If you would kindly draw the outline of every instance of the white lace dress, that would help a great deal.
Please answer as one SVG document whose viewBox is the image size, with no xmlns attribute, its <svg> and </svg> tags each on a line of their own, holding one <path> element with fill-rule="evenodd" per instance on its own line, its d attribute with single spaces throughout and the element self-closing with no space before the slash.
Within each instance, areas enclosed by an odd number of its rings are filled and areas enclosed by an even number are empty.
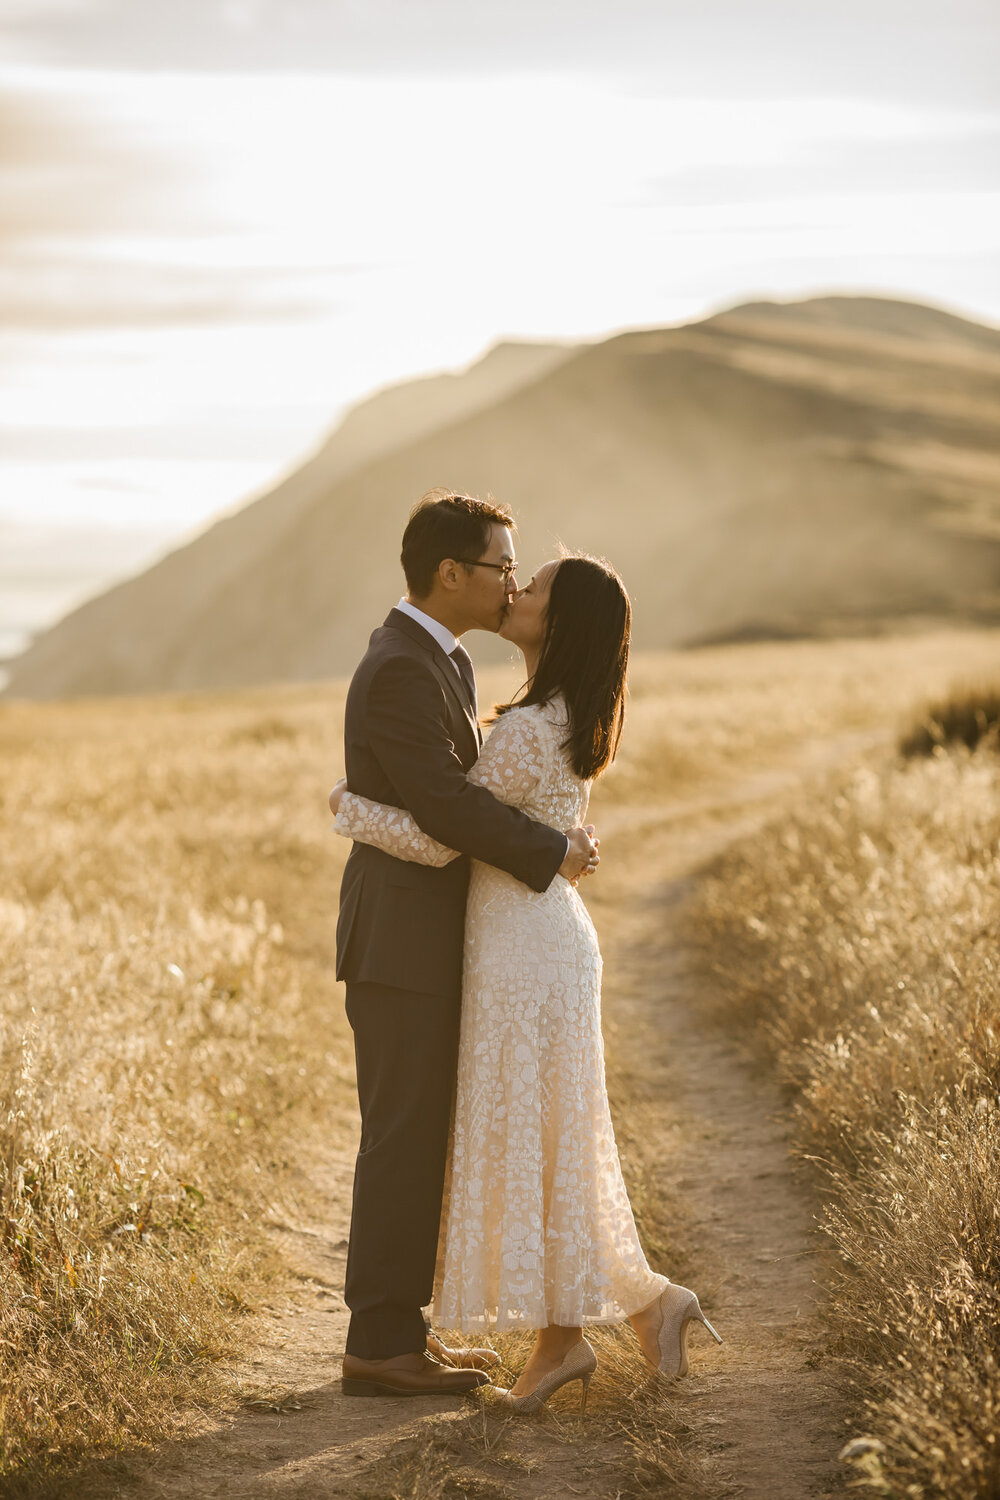
<svg viewBox="0 0 1000 1500">
<path fill-rule="evenodd" d="M 641 1247 L 623 1180 L 607 1098 L 600 1014 L 601 957 L 593 924 L 578 891 L 558 874 L 546 892 L 539 895 L 500 869 L 473 861 L 467 908 L 461 1029 L 454 1128 L 433 1314 L 441 1326 L 469 1331 L 619 1321 L 654 1301 L 669 1279 L 650 1270 Z M 566 831 L 585 818 L 590 786 L 575 775 L 561 744 L 566 734 L 565 707 L 558 701 L 510 710 L 497 721 L 469 778 L 541 822 Z M 407 860 L 440 866 L 456 855 L 422 833 L 408 813 L 345 793 L 335 823 L 338 832 Z"/>
</svg>

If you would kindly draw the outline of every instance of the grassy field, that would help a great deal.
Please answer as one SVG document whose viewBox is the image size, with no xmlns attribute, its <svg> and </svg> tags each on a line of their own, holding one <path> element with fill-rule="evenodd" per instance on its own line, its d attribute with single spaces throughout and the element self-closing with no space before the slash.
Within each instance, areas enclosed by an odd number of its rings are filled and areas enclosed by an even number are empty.
<svg viewBox="0 0 1000 1500">
<path fill-rule="evenodd" d="M 0 942 L 5 993 L 2 1022 L 3 1186 L 6 1272 L 2 1289 L 3 1447 L 0 1472 L 35 1474 L 167 1430 L 193 1403 L 220 1394 L 219 1363 L 242 1335 L 240 1313 L 258 1299 L 273 1272 L 261 1227 L 293 1177 L 296 1146 L 322 1118 L 351 1118 L 349 1052 L 329 970 L 330 914 L 336 891 L 336 857 L 323 814 L 323 788 L 336 757 L 337 692 L 312 703 L 304 693 L 218 701 L 131 702 L 4 710 L 0 717 L 4 770 Z"/>
<path fill-rule="evenodd" d="M 220 1410 L 243 1398 L 230 1377 L 230 1361 L 254 1336 L 254 1309 L 285 1284 L 266 1230 L 298 1192 L 300 1166 L 320 1131 L 349 1139 L 355 1130 L 351 1042 L 331 970 L 337 890 L 346 845 L 330 836 L 324 794 L 339 770 L 343 685 L 329 684 L 216 695 L 0 707 L 0 973 L 0 1185 L 4 1242 L 0 1291 L 0 1479 L 9 1493 L 41 1494 L 88 1460 L 183 1432 L 201 1409 Z M 592 813 L 603 827 L 630 820 L 653 830 L 666 808 L 715 796 L 730 783 L 781 765 L 802 739 L 896 731 L 918 698 L 995 659 L 996 636 L 955 632 L 900 639 L 751 646 L 642 657 L 636 663 L 624 756 L 595 794 Z M 926 836 L 920 888 L 909 899 L 955 915 L 923 949 L 900 908 L 899 933 L 915 981 L 918 956 L 935 955 L 941 995 L 955 997 L 976 965 L 993 961 L 974 921 L 993 921 L 986 867 L 957 885 L 953 854 L 996 834 L 996 800 L 979 765 L 935 761 L 842 791 L 844 813 L 828 815 L 827 836 L 857 828 L 872 809 L 883 830 L 916 824 Z M 898 1115 L 866 1116 L 869 1084 L 847 1089 L 825 1009 L 812 1014 L 796 983 L 802 1011 L 788 1014 L 781 1056 L 794 1057 L 808 1121 L 819 1122 L 822 1081 L 859 1119 L 815 1129 L 814 1149 L 831 1154 L 840 1131 L 852 1145 L 837 1169 L 859 1194 L 886 1166 L 875 1145 Z M 955 1092 L 990 1025 L 984 1012 L 970 1034 L 939 1024 L 939 1062 L 922 1068 Z M 763 911 L 781 867 L 775 855 L 755 893 L 750 872 L 732 887 L 732 910 L 749 901 L 771 935 L 793 908 Z M 879 929 L 854 962 L 888 977 L 899 956 Z M 858 853 L 883 906 L 896 896 L 897 866 Z M 994 1126 L 993 1103 L 981 1088 L 962 1119 L 971 1133 Z M 898 999 L 879 1023 L 851 1009 L 837 1027 L 902 1027 Z M 483 676 L 480 701 L 509 691 L 508 673 Z M 625 888 L 642 870 L 608 871 L 606 891 Z M 847 958 L 817 976 L 839 983 Z M 771 951 L 752 931 L 752 953 Z M 901 1072 L 892 1087 L 916 1093 Z M 899 1346 L 893 1321 L 884 1347 Z M 965 1284 L 956 1258 L 954 1294 Z"/>
<path fill-rule="evenodd" d="M 905 753 L 839 781 L 820 805 L 804 806 L 753 841 L 731 850 L 701 887 L 698 915 L 724 1018 L 745 1028 L 770 1052 L 795 1095 L 800 1149 L 821 1166 L 830 1192 L 824 1227 L 839 1252 L 841 1268 L 830 1309 L 837 1341 L 865 1401 L 867 1431 L 845 1450 L 859 1487 L 890 1497 L 935 1496 L 988 1500 L 1000 1493 L 1000 1344 L 1000 966 L 1000 747 L 994 726 L 973 751 L 963 741 L 996 720 L 997 692 L 975 689 L 944 713 L 917 715 L 900 742 Z"/>
</svg>

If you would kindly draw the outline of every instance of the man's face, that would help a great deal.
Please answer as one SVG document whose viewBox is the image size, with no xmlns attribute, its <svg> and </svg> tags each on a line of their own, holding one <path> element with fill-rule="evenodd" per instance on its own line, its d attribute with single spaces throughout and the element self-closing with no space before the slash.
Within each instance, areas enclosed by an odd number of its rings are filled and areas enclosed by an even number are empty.
<svg viewBox="0 0 1000 1500">
<path fill-rule="evenodd" d="M 499 630 L 505 616 L 509 600 L 518 589 L 514 572 L 505 572 L 505 566 L 511 569 L 515 560 L 514 542 L 509 528 L 495 523 L 491 529 L 490 543 L 480 559 L 468 569 L 463 592 L 462 605 L 470 620 L 470 627 L 495 632 Z"/>
</svg>

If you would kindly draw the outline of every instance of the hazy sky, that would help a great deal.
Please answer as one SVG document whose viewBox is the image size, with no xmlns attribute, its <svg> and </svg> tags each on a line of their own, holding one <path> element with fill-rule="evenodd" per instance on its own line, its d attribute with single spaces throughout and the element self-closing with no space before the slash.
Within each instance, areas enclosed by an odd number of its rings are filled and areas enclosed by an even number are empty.
<svg viewBox="0 0 1000 1500">
<path fill-rule="evenodd" d="M 50 555 L 51 526 L 79 541 L 95 527 L 112 528 L 142 550 L 184 533 L 267 483 L 311 448 L 344 404 L 393 378 L 466 362 L 502 335 L 570 339 L 693 316 L 744 298 L 854 288 L 927 299 L 1000 323 L 1000 5 L 848 0 L 821 9 L 791 0 L 618 3 L 572 0 L 0 0 L 0 593 L 17 573 L 20 602 L 0 604 L 0 637 L 27 619 L 23 578 Z"/>
<path fill-rule="evenodd" d="M 817 94 L 902 100 L 924 104 L 994 104 L 1000 54 L 1000 12 L 993 0 L 838 0 L 837 5 L 811 5 L 798 0 L 606 0 L 140 0 L 4 0 L 0 7 L 11 60 L 76 67 L 206 70 L 301 70 L 358 75 L 467 76 L 590 73 L 640 80 L 666 89 L 673 98 L 716 96 L 759 98 Z"/>
</svg>

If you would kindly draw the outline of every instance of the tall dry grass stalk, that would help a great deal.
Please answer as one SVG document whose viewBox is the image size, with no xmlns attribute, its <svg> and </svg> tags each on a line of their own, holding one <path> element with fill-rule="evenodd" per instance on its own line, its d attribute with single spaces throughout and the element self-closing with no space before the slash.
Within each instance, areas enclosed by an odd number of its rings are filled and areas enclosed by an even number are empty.
<svg viewBox="0 0 1000 1500">
<path fill-rule="evenodd" d="M 856 1484 L 886 1496 L 995 1500 L 1000 1490 L 1000 963 L 1000 775 L 992 754 L 939 751 L 927 760 L 859 770 L 830 794 L 726 856 L 704 884 L 697 913 L 721 1006 L 771 1052 L 795 1093 L 801 1149 L 825 1168 L 831 1195 L 823 1226 L 839 1250 L 842 1267 L 830 1308 L 841 1352 L 852 1362 L 865 1397 L 871 1441 L 852 1445 Z"/>
</svg>

